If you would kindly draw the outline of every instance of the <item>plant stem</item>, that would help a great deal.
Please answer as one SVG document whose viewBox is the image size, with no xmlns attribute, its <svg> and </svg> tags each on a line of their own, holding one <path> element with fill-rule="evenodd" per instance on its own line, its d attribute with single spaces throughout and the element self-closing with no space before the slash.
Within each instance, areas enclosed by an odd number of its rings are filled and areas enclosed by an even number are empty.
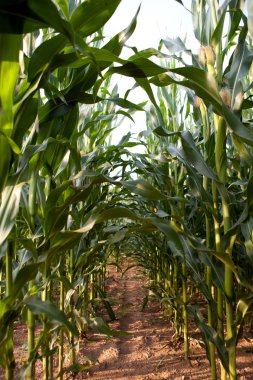
<svg viewBox="0 0 253 380">
<path fill-rule="evenodd" d="M 64 358 L 64 340 L 63 329 L 60 330 L 59 342 L 59 346 L 58 365 L 58 370 L 60 374 L 59 379 L 62 380 L 63 378 L 63 373 L 62 373 Z M 64 311 L 64 284 L 62 280 L 60 283 L 60 310 Z"/>
<path fill-rule="evenodd" d="M 29 366 L 26 372 L 26 376 L 27 380 L 33 380 L 35 377 L 35 363 L 32 357 L 34 352 L 35 344 L 35 318 L 31 310 L 27 309 L 27 321 L 28 335 L 27 339 L 28 347 L 28 361 L 31 361 Z M 31 175 L 29 191 L 28 205 L 30 221 L 30 228 L 32 233 L 34 233 L 35 227 L 36 202 L 37 180 L 37 172 L 38 171 L 34 170 Z M 28 285 L 30 291 L 34 285 L 34 280 L 30 280 Z"/>
<path fill-rule="evenodd" d="M 206 161 L 208 157 L 205 147 L 210 137 L 210 126 L 206 109 L 202 101 L 200 101 L 200 110 L 203 123 L 204 151 L 204 157 Z M 216 380 L 217 378 L 216 366 L 215 355 L 215 345 L 211 342 L 209 342 L 210 361 L 211 371 L 212 380 Z M 211 223 L 209 217 L 205 214 L 205 219 L 206 241 L 206 245 L 209 249 L 211 246 Z M 210 293 L 210 297 L 212 297 L 212 268 L 207 265 L 206 272 L 206 283 Z M 208 325 L 213 328 L 213 315 L 212 302 L 208 299 Z M 204 176 L 203 179 L 203 187 L 208 193 L 209 181 L 208 177 Z"/>
<path fill-rule="evenodd" d="M 73 248 L 70 252 L 69 269 L 69 277 L 71 285 L 73 285 L 73 281 L 74 279 L 73 275 L 74 265 L 74 251 Z M 74 364 L 76 360 L 75 343 L 75 338 L 73 334 L 71 332 L 70 335 L 71 346 L 70 353 L 70 358 L 71 364 Z M 70 311 L 73 311 L 71 310 L 74 306 L 73 297 L 72 300 L 70 303 Z"/>
<path fill-rule="evenodd" d="M 225 264 L 225 277 L 224 284 L 226 296 L 225 305 L 226 303 L 226 316 L 227 330 L 226 341 L 228 346 L 229 362 L 229 375 L 231 380 L 236 380 L 237 377 L 236 372 L 236 356 L 235 354 L 236 348 L 234 314 L 233 306 L 234 288 L 233 278 L 233 274 L 230 268 Z M 227 166 L 226 153 L 226 124 L 223 118 L 220 117 L 216 136 L 216 141 L 215 156 L 216 168 L 220 181 L 225 184 L 226 182 L 226 170 Z M 230 216 L 230 208 L 227 200 L 221 193 L 222 209 L 223 220 L 224 228 L 224 234 L 226 234 L 231 227 Z M 231 258 L 232 256 L 233 240 L 231 238 L 229 246 L 226 248 L 226 252 Z"/>
<path fill-rule="evenodd" d="M 48 337 L 45 342 L 45 348 L 44 346 L 45 354 L 43 357 L 43 380 L 48 380 L 49 376 L 49 362 L 48 358 L 47 353 L 49 349 L 49 337 Z M 44 301 L 45 302 L 48 298 L 48 285 L 46 284 L 47 280 L 48 268 L 48 263 L 46 259 L 44 266 L 45 264 L 44 273 L 44 277 L 45 287 L 42 293 L 42 301 Z M 45 333 L 46 333 L 47 326 L 46 328 L 47 323 L 47 317 L 44 313 L 43 318 L 43 329 Z"/>
<path fill-rule="evenodd" d="M 15 362 L 13 350 L 13 323 L 11 322 L 8 327 L 7 336 L 8 336 L 6 346 L 7 344 L 6 365 L 6 380 L 10 380 L 14 379 L 14 374 Z M 13 283 L 13 278 L 12 265 L 13 257 L 15 253 L 15 249 L 16 249 L 14 241 L 9 241 L 8 244 L 6 255 L 6 297 L 10 296 L 12 295 Z"/>
<path fill-rule="evenodd" d="M 186 268 L 186 264 L 185 259 L 182 265 L 182 278 L 183 276 L 182 283 L 182 291 L 183 311 L 183 315 L 184 331 L 183 329 L 184 335 L 184 351 L 185 359 L 188 359 L 189 353 L 189 346 L 188 327 L 188 322 L 187 303 L 187 285 Z"/>
<path fill-rule="evenodd" d="M 176 331 L 176 335 L 179 336 L 180 332 L 180 328 L 179 315 L 178 308 L 179 306 L 177 301 L 178 287 L 178 264 L 176 261 L 173 266 L 173 294 L 175 301 L 175 308 L 174 319 L 174 323 Z"/>
</svg>

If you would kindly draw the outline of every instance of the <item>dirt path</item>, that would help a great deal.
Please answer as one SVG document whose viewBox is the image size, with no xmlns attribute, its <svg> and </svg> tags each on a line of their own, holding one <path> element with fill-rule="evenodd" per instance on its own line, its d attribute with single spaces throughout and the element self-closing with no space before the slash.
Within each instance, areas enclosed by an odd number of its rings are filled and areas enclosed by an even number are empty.
<svg viewBox="0 0 253 380">
<path fill-rule="evenodd" d="M 97 357 L 98 361 L 84 378 L 91 378 L 95 380 L 166 380 L 210 379 L 209 365 L 204 351 L 196 341 L 190 340 L 191 355 L 189 360 L 184 360 L 183 344 L 182 340 L 173 340 L 174 330 L 169 320 L 165 320 L 159 304 L 154 300 L 147 305 L 144 312 L 140 311 L 144 295 L 143 285 L 146 281 L 137 268 L 131 268 L 123 277 L 118 273 L 111 271 L 107 286 L 108 296 L 116 301 L 115 310 L 119 320 L 110 324 L 113 329 L 121 329 L 130 333 L 129 337 L 102 339 L 98 336 L 97 342 L 85 347 L 85 351 L 88 356 Z M 253 379 L 253 353 L 247 352 L 248 342 L 245 340 L 245 348 L 242 342 L 238 351 L 238 364 L 240 375 L 239 380 Z"/>
<path fill-rule="evenodd" d="M 181 379 L 209 379 L 209 367 L 204 353 L 196 343 L 192 343 L 195 353 L 188 362 L 184 360 L 183 345 L 182 341 L 172 342 L 171 338 L 174 332 L 169 321 L 164 319 L 158 303 L 154 301 L 147 306 L 144 312 L 140 311 L 144 295 L 143 287 L 144 279 L 136 268 L 131 268 L 122 278 L 120 274 L 112 273 L 107 285 L 109 296 L 117 302 L 116 311 L 118 316 L 118 320 L 110 324 L 113 329 L 120 329 L 129 332 L 131 335 L 127 337 L 107 339 L 101 339 L 85 348 L 85 352 L 89 356 L 98 358 L 98 361 L 90 371 L 86 378 L 90 377 L 94 380 L 154 380 L 173 379 L 177 380 Z"/>
</svg>

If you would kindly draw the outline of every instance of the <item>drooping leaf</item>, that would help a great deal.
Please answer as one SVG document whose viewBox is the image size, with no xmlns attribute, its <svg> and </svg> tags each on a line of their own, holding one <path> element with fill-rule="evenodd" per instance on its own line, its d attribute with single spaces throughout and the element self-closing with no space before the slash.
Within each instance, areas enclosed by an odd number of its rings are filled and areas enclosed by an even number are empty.
<svg viewBox="0 0 253 380">
<path fill-rule="evenodd" d="M 0 129 L 2 132 L 0 136 L 0 150 L 1 154 L 0 163 L 0 194 L 3 189 L 7 181 L 12 155 L 10 141 L 7 140 L 12 137 L 11 136 L 13 129 L 14 116 L 13 109 L 13 103 L 14 91 L 19 69 L 19 50 L 21 47 L 21 36 L 9 34 L 7 35 L 0 35 L 0 103 L 1 107 L 0 118 Z"/>
<path fill-rule="evenodd" d="M 94 284 L 97 291 L 107 311 L 109 317 L 111 321 L 115 320 L 116 318 L 116 316 L 113 310 L 109 301 L 106 296 L 106 294 L 101 287 L 96 284 Z"/>
<path fill-rule="evenodd" d="M 89 319 L 88 322 L 90 327 L 95 330 L 102 334 L 104 334 L 108 336 L 119 337 L 129 336 L 131 334 L 125 331 L 111 329 L 101 317 L 95 317 L 97 318 Z"/>
<path fill-rule="evenodd" d="M 211 341 L 215 346 L 219 354 L 219 357 L 225 369 L 228 371 L 229 366 L 228 363 L 228 353 L 224 344 L 220 338 L 219 337 L 216 331 L 212 327 L 207 325 L 204 320 L 203 316 L 199 310 L 192 308 L 194 307 L 189 307 L 189 313 L 194 317 L 196 324 L 200 330 L 205 343 L 205 347 L 207 352 L 208 357 L 210 358 L 209 347 L 209 342 Z"/>
<path fill-rule="evenodd" d="M 171 72 L 181 75 L 190 80 L 191 86 L 195 91 L 197 95 L 201 97 L 205 101 L 209 102 L 219 111 L 221 111 L 222 105 L 221 97 L 220 97 L 216 80 L 214 78 L 210 73 L 201 69 L 191 66 L 189 67 L 184 67 L 180 68 L 170 69 Z M 182 83 L 182 85 L 186 85 L 187 83 Z"/>
<path fill-rule="evenodd" d="M 25 284 L 26 284 L 31 280 L 33 280 L 36 276 L 38 272 L 39 263 L 34 263 L 32 264 L 28 264 L 21 268 L 14 279 L 12 294 L 13 297 L 16 297 L 23 288 Z"/>
<path fill-rule="evenodd" d="M 252 313 L 253 312 L 252 308 L 253 302 L 253 298 L 251 293 L 250 295 L 243 298 L 240 298 L 236 306 L 236 316 L 237 338 L 240 331 L 242 325 L 247 315 L 247 313 L 251 312 Z"/>
<path fill-rule="evenodd" d="M 152 76 L 153 76 L 164 73 L 164 72 L 168 71 L 168 69 L 164 67 L 160 66 L 145 58 L 137 58 L 137 59 L 130 61 L 125 64 L 121 66 L 110 68 L 109 72 L 113 73 L 117 73 L 123 75 L 131 77 L 140 78 L 146 78 Z"/>
<path fill-rule="evenodd" d="M 214 108 L 216 113 L 223 115 L 223 116 L 231 130 L 249 144 L 253 146 L 253 133 L 250 129 L 243 125 L 238 116 L 232 111 L 223 103 L 219 94 L 217 84 L 215 80 L 212 75 L 205 71 L 194 67 L 181 67 L 183 68 L 170 69 L 170 71 L 178 74 L 184 76 L 190 80 L 178 82 L 182 85 L 194 90 L 198 96 L 202 98 L 206 102 L 212 104 Z"/>
<path fill-rule="evenodd" d="M 54 320 L 58 322 L 62 325 L 66 327 L 72 334 L 77 336 L 78 335 L 78 331 L 75 325 L 69 321 L 67 317 L 64 312 L 58 309 L 52 302 L 48 301 L 44 301 L 40 300 L 37 296 L 33 296 L 33 297 L 26 298 L 23 302 L 32 312 L 33 314 L 37 315 L 41 315 L 45 314 L 47 316 L 52 320 Z"/>
<path fill-rule="evenodd" d="M 171 38 L 166 37 L 168 38 L 162 40 L 163 44 L 164 44 L 171 54 L 173 54 L 187 50 L 187 49 L 184 43 L 181 39 L 180 37 L 174 38 L 175 39 Z"/>
<path fill-rule="evenodd" d="M 225 76 L 228 82 L 231 89 L 232 95 L 231 94 L 232 102 L 232 106 L 233 108 L 236 96 L 241 90 L 239 84 L 243 77 L 248 74 L 250 67 L 252 63 L 253 57 L 248 48 L 245 40 L 241 41 L 240 38 L 238 44 L 233 54 L 232 62 L 229 68 L 229 72 L 227 69 Z"/>
<path fill-rule="evenodd" d="M 145 111 L 144 110 L 141 106 L 141 105 L 136 104 L 127 100 L 128 99 L 120 98 L 106 98 L 105 100 L 113 103 L 119 106 L 120 107 L 127 109 L 133 109 L 141 111 Z"/>
<path fill-rule="evenodd" d="M 32 55 L 29 62 L 28 71 L 28 80 L 31 82 L 35 77 L 39 73 L 45 70 L 50 67 L 50 64 L 54 57 L 59 51 L 63 49 L 63 48 L 66 43 L 66 38 L 63 34 L 59 34 L 45 41 L 39 45 Z"/>
<path fill-rule="evenodd" d="M 190 162 L 195 169 L 201 174 L 211 179 L 216 179 L 216 176 L 212 169 L 208 166 L 203 157 L 195 145 L 194 142 L 192 135 L 187 131 L 185 131 L 181 133 L 182 146 L 184 154 L 186 161 Z"/>
<path fill-rule="evenodd" d="M 165 195 L 160 192 L 159 190 L 152 186 L 149 182 L 142 180 L 135 180 L 133 181 L 121 181 L 120 183 L 127 189 L 131 192 L 140 196 L 144 198 L 144 199 L 155 200 L 163 200 L 167 199 Z"/>
<path fill-rule="evenodd" d="M 155 85 L 160 87 L 172 85 L 170 84 L 176 84 L 175 80 L 168 75 L 164 73 L 162 74 L 160 74 L 153 77 L 149 80 L 151 82 L 149 83 L 155 84 Z"/>
</svg>

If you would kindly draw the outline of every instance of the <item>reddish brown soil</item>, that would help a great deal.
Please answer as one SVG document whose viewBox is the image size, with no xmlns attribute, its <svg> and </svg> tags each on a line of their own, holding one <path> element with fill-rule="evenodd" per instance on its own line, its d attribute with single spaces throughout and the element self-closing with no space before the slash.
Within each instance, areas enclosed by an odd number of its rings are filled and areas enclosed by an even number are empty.
<svg viewBox="0 0 253 380">
<path fill-rule="evenodd" d="M 170 321 L 165 318 L 158 302 L 152 299 L 142 313 L 140 309 L 145 292 L 145 281 L 143 276 L 137 268 L 131 268 L 123 277 L 113 269 L 110 269 L 109 279 L 107 283 L 107 292 L 109 297 L 116 302 L 114 308 L 118 319 L 110 324 L 111 328 L 127 331 L 131 334 L 126 337 L 109 338 L 104 335 L 88 331 L 87 338 L 80 342 L 78 356 L 79 362 L 84 362 L 86 356 L 96 359 L 93 366 L 90 370 L 74 376 L 69 373 L 65 379 L 121 380 L 165 380 L 211 379 L 209 365 L 204 352 L 197 339 L 190 339 L 190 360 L 184 360 L 183 341 L 174 337 L 174 330 Z M 253 336 L 247 333 L 247 338 L 243 337 L 239 343 L 237 352 L 238 376 L 240 380 L 253 379 Z M 17 365 L 18 367 L 26 360 L 25 347 L 21 345 L 26 339 L 26 333 L 24 327 L 16 325 L 15 332 Z M 39 362 L 36 368 L 36 379 L 41 380 L 41 366 Z M 4 371 L 0 369 L 0 380 L 4 379 Z M 194 336 L 200 338 L 196 331 L 192 331 Z"/>
<path fill-rule="evenodd" d="M 119 319 L 111 324 L 112 328 L 128 331 L 132 336 L 121 338 L 103 339 L 99 336 L 97 342 L 92 342 L 85 350 L 87 355 L 98 359 L 96 364 L 88 373 L 91 379 L 96 380 L 165 380 L 211 379 L 209 364 L 204 351 L 201 347 L 197 339 L 190 339 L 190 360 L 184 360 L 183 340 L 174 338 L 175 331 L 171 322 L 165 318 L 158 302 L 152 299 L 142 313 L 140 309 L 144 295 L 144 278 L 137 268 L 131 268 L 123 277 L 118 273 L 112 273 L 108 284 L 108 292 L 110 297 L 118 302 L 117 312 Z M 251 338 L 243 339 L 239 342 L 237 359 L 239 380 L 253 379 L 253 335 Z M 193 331 L 193 335 L 199 338 L 199 334 Z"/>
</svg>

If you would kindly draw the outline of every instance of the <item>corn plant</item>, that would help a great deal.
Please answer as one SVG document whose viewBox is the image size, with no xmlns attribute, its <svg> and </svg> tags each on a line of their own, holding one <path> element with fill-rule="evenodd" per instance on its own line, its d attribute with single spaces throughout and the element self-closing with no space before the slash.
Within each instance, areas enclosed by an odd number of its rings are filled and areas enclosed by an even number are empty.
<svg viewBox="0 0 253 380">
<path fill-rule="evenodd" d="M 178 120 L 171 99 L 172 90 L 163 90 L 163 97 L 160 109 L 165 113 L 163 119 L 168 122 L 164 125 L 160 124 L 160 114 L 156 119 L 152 132 L 160 135 L 159 142 L 152 142 L 152 147 L 156 146 L 156 153 L 162 152 L 164 161 L 169 153 L 168 164 L 172 169 L 172 161 L 178 167 L 177 161 L 185 168 L 187 175 L 182 177 L 181 190 L 186 189 L 180 194 L 198 206 L 193 219 L 193 212 L 176 213 L 176 222 L 181 230 L 183 247 L 179 243 L 177 255 L 181 255 L 185 269 L 194 273 L 195 279 L 208 302 L 208 325 L 205 325 L 199 311 L 193 310 L 188 304 L 188 310 L 194 317 L 204 336 L 212 370 L 212 378 L 217 378 L 215 363 L 215 347 L 221 360 L 221 378 L 226 379 L 226 372 L 232 380 L 236 378 L 236 348 L 237 336 L 243 319 L 251 307 L 251 279 L 244 273 L 242 277 L 235 269 L 240 256 L 248 253 L 248 234 L 245 241 L 241 234 L 241 229 L 245 230 L 244 224 L 251 214 L 247 212 L 249 199 L 240 196 L 251 186 L 251 156 L 252 132 L 243 116 L 247 114 L 242 110 L 251 106 L 242 94 L 249 91 L 245 78 L 249 71 L 252 60 L 251 47 L 247 42 L 247 19 L 243 14 L 239 3 L 233 1 L 221 5 L 218 10 L 216 2 L 192 2 L 195 35 L 201 45 L 199 59 L 192 54 L 192 66 L 168 67 L 170 75 L 162 74 L 154 77 L 149 81 L 163 88 L 179 84 L 187 88 L 190 103 L 197 107 L 190 125 L 185 121 L 176 129 L 168 117 L 171 111 L 174 120 Z M 173 40 L 169 39 L 162 42 L 172 53 L 176 51 L 186 51 L 183 41 L 179 39 Z M 244 296 L 240 299 L 236 293 L 243 287 L 247 300 L 243 311 Z M 229 10 L 229 29 L 224 39 L 225 17 Z M 226 55 L 232 50 L 234 41 L 236 46 L 226 67 Z M 170 168 L 171 178 L 177 179 L 177 174 Z M 187 202 L 177 209 L 189 210 Z M 239 167 L 235 161 L 240 157 L 243 172 Z M 187 195 L 188 185 L 192 190 L 194 196 Z M 208 257 L 203 258 L 203 252 L 210 252 Z M 165 191 L 163 185 L 161 179 L 158 184 Z M 206 269 L 202 275 L 202 265 L 205 264 Z M 174 218 L 172 206 L 169 215 Z M 204 228 L 199 223 L 204 218 Z M 205 247 L 200 243 L 199 239 L 203 239 Z M 177 60 L 182 63 L 182 57 L 178 56 Z M 180 81 L 178 75 L 186 78 Z M 224 322 L 227 328 L 224 333 Z M 244 251 L 238 248 L 244 246 Z M 190 127 L 192 134 L 187 131 Z M 165 140 L 167 135 L 167 146 Z"/>
<path fill-rule="evenodd" d="M 92 299 L 103 292 L 103 282 L 105 257 L 99 255 L 101 232 L 96 225 L 112 218 L 140 218 L 126 208 L 127 204 L 113 196 L 108 198 L 108 187 L 114 185 L 138 192 L 138 182 L 120 180 L 108 176 L 114 167 L 120 166 L 125 174 L 127 165 L 120 158 L 128 146 L 133 146 L 127 135 L 117 147 L 108 147 L 105 154 L 102 147 L 105 143 L 106 138 L 115 127 L 112 123 L 117 115 L 130 116 L 131 110 L 142 110 L 141 106 L 119 97 L 116 90 L 106 91 L 101 87 L 115 73 L 131 76 L 153 97 L 147 77 L 167 71 L 142 56 L 150 57 L 153 53 L 138 53 L 126 60 L 119 58 L 122 48 L 135 29 L 138 10 L 130 25 L 103 45 L 100 29 L 109 19 L 121 1 L 103 2 L 97 0 L 81 2 L 67 1 L 47 2 L 26 1 L 19 3 L 4 1 L 0 7 L 1 29 L 1 126 L 1 177 L 0 181 L 1 201 L 1 249 L 5 256 L 2 262 L 4 285 L 4 296 L 1 300 L 1 364 L 6 370 L 6 379 L 14 378 L 15 359 L 13 352 L 13 321 L 21 315 L 28 328 L 28 359 L 19 376 L 31 379 L 36 378 L 35 365 L 38 355 L 43 360 L 43 379 L 53 378 L 53 355 L 58 349 L 59 377 L 64 377 L 63 355 L 64 339 L 70 344 L 70 368 L 76 368 L 76 345 L 79 333 L 87 324 L 89 302 L 88 292 Z M 35 339 L 35 325 L 41 326 L 39 338 Z M 27 45 L 22 54 L 22 34 Z M 150 188 L 144 185 L 144 193 L 149 194 Z M 74 296 L 77 291 L 79 295 L 77 305 Z M 104 101 L 105 107 L 95 106 Z M 102 323 L 103 332 L 106 326 L 101 321 L 96 326 Z M 37 47 L 36 37 L 41 40 Z M 109 335 L 114 333 L 107 328 Z M 115 63 L 121 66 L 111 66 Z"/>
</svg>

